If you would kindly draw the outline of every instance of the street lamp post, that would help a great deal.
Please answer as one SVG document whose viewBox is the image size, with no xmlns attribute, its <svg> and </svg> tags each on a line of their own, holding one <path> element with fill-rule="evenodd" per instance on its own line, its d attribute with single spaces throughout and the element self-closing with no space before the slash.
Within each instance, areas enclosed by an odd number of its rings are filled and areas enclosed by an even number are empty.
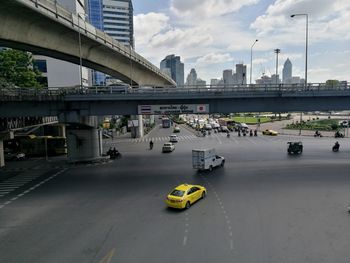
<svg viewBox="0 0 350 263">
<path fill-rule="evenodd" d="M 254 45 L 258 42 L 258 39 L 256 39 L 252 45 L 251 48 L 251 56 L 250 71 L 250 84 L 252 84 L 252 68 L 253 66 L 252 61 L 253 49 Z"/>
<path fill-rule="evenodd" d="M 276 87 L 278 84 L 278 78 L 279 80 L 278 75 L 278 55 L 281 51 L 281 49 L 275 49 L 274 51 L 276 54 L 276 76 L 275 74 L 276 82 Z"/>
<path fill-rule="evenodd" d="M 305 56 L 305 88 L 307 87 L 308 81 L 308 77 L 307 73 L 308 67 L 308 14 L 295 14 L 291 15 L 291 17 L 292 18 L 296 16 L 305 16 L 306 18 L 306 39 Z"/>
</svg>

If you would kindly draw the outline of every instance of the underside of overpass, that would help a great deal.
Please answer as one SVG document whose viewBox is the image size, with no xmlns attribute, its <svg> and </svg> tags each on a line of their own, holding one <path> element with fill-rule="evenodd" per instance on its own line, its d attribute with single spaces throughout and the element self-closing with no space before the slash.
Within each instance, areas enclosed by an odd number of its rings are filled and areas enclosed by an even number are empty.
<svg viewBox="0 0 350 263">
<path fill-rule="evenodd" d="M 98 30 L 74 14 L 71 13 L 61 7 L 46 0 L 10 0 L 12 1 L 2 1 L 0 11 L 0 46 L 10 47 L 20 49 L 74 63 L 78 65 L 80 61 L 79 42 L 79 31 L 81 35 L 81 53 L 83 66 L 103 72 L 119 79 L 127 83 L 133 83 L 133 85 L 175 85 L 174 81 L 168 76 L 164 74 L 156 67 L 131 49 L 124 46 L 104 33 Z"/>
</svg>

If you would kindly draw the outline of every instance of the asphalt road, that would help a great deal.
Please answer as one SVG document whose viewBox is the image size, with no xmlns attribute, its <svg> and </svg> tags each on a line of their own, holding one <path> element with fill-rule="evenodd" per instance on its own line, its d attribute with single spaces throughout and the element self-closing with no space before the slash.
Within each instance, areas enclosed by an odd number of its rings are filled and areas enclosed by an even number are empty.
<svg viewBox="0 0 350 263">
<path fill-rule="evenodd" d="M 125 263 L 148 262 L 249 262 L 253 263 L 310 262 L 349 262 L 350 252 L 350 215 L 347 211 L 347 206 L 350 201 L 350 143 L 348 139 L 339 140 L 341 145 L 340 153 L 332 153 L 331 147 L 335 140 L 331 138 L 295 137 L 238 137 L 233 133 L 229 139 L 223 134 L 213 134 L 204 138 L 199 138 L 182 128 L 174 153 L 161 154 L 161 147 L 171 133 L 170 129 L 157 128 L 141 140 L 128 139 L 105 142 L 105 147 L 116 146 L 124 154 L 122 158 L 103 165 L 84 165 L 75 167 L 29 168 L 0 183 L 0 262 L 8 263 L 17 262 L 53 263 L 72 262 L 121 262 Z M 166 194 L 177 185 L 185 182 L 204 185 L 208 190 L 208 197 L 193 205 L 189 210 L 179 211 L 166 208 L 164 201 Z M 210 173 L 197 173 L 191 166 L 191 149 L 202 147 L 215 147 L 218 154 L 226 158 L 225 167 L 216 169 Z M 292 140 L 303 140 L 305 150 L 301 156 L 288 156 L 286 152 L 286 142 Z M 22 181 L 21 186 L 2 196 L 5 188 Z M 148 149 L 148 142 L 152 139 L 155 143 L 153 151 Z"/>
</svg>

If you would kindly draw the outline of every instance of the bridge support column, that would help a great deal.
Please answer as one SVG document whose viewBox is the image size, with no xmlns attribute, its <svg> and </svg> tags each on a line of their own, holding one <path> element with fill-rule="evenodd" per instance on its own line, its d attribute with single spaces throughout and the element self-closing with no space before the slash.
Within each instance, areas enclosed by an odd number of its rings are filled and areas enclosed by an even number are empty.
<svg viewBox="0 0 350 263">
<path fill-rule="evenodd" d="M 4 166 L 5 166 L 4 153 L 3 141 L 4 140 L 0 139 L 0 168 Z"/>
<path fill-rule="evenodd" d="M 100 159 L 102 155 L 102 133 L 99 129 L 90 127 L 92 128 L 76 129 L 67 129 L 67 136 L 68 158 L 70 162 L 92 161 Z"/>
<path fill-rule="evenodd" d="M 134 138 L 140 138 L 144 136 L 143 120 L 143 116 L 141 115 L 133 115 L 135 116 L 131 116 L 131 120 L 137 120 L 138 122 L 138 126 L 136 127 L 131 127 L 131 137 Z"/>
</svg>

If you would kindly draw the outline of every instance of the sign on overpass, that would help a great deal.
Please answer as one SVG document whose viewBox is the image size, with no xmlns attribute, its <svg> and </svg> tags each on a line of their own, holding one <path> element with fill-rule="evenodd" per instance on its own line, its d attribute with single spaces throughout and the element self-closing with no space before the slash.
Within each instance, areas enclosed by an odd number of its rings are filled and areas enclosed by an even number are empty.
<svg viewBox="0 0 350 263">
<path fill-rule="evenodd" d="M 170 114 L 186 114 L 209 113 L 209 104 L 179 104 L 175 105 L 139 105 L 138 108 L 138 114 L 141 115 L 163 115 Z"/>
</svg>

